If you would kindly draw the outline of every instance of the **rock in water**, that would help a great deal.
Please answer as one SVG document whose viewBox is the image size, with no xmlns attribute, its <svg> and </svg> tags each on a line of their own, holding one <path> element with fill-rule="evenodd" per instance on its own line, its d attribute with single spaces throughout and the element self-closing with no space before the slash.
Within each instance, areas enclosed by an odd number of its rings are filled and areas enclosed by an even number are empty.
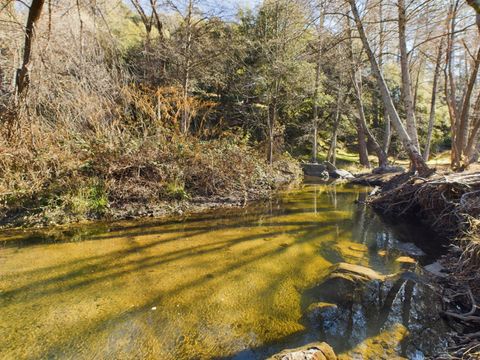
<svg viewBox="0 0 480 360">
<path fill-rule="evenodd" d="M 328 178 L 328 172 L 326 172 L 326 166 L 322 164 L 314 163 L 305 163 L 301 165 L 304 172 L 304 174 L 308 176 L 324 178 L 326 174 L 326 176 L 327 180 Z"/>
<path fill-rule="evenodd" d="M 331 346 L 324 342 L 319 343 L 313 343 L 299 348 L 293 349 L 285 350 L 277 354 L 272 356 L 269 360 L 336 360 L 337 358 L 334 351 Z"/>
<path fill-rule="evenodd" d="M 353 179 L 354 177 L 351 173 L 345 170 L 339 169 L 338 169 L 329 173 L 330 177 L 337 179 Z"/>
<path fill-rule="evenodd" d="M 320 296 L 324 301 L 338 303 L 351 302 L 360 298 L 365 291 L 371 287 L 376 288 L 380 282 L 384 280 L 385 277 L 371 269 L 363 266 L 344 263 L 339 263 L 332 266 L 330 270 L 330 273 L 320 285 L 315 290 L 317 296 Z"/>
<path fill-rule="evenodd" d="M 343 263 L 331 266 L 329 273 L 320 284 L 308 290 L 308 298 L 314 300 L 306 309 L 306 319 L 320 331 L 322 338 L 337 349 L 340 353 L 339 358 L 346 359 L 372 360 L 400 358 L 400 352 L 408 358 L 417 358 L 433 356 L 442 352 L 450 345 L 445 336 L 449 329 L 439 316 L 442 304 L 435 289 L 425 283 L 416 272 L 408 271 L 384 276 L 367 267 Z M 400 262 L 414 265 L 414 259 L 400 258 Z"/>
<path fill-rule="evenodd" d="M 445 277 L 448 275 L 445 273 L 445 269 L 441 263 L 437 261 L 424 267 L 425 270 L 430 273 L 436 276 L 441 277 Z"/>
</svg>

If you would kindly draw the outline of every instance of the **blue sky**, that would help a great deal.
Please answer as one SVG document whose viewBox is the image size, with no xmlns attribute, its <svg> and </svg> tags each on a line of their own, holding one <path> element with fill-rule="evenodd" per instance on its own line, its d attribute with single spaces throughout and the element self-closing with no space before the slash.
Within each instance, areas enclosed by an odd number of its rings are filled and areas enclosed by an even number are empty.
<svg viewBox="0 0 480 360">
<path fill-rule="evenodd" d="M 239 8 L 248 8 L 253 9 L 263 0 L 199 0 L 206 7 L 216 11 L 221 12 L 224 16 L 229 17 L 234 17 L 237 13 Z M 182 4 L 186 5 L 188 0 L 179 0 L 178 3 L 181 7 Z M 148 5 L 149 1 L 147 0 L 142 0 L 140 1 Z M 130 0 L 123 0 L 130 5 L 131 4 Z M 161 3 L 161 1 L 158 2 Z"/>
</svg>

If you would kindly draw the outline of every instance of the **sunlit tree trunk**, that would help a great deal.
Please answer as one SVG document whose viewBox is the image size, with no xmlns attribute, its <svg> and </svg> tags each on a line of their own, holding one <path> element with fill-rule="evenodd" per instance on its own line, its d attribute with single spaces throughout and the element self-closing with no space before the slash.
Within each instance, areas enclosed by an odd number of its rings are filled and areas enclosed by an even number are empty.
<svg viewBox="0 0 480 360">
<path fill-rule="evenodd" d="M 329 149 L 327 155 L 327 161 L 331 162 L 334 165 L 336 165 L 336 154 L 337 146 L 338 130 L 340 123 L 340 108 L 342 100 L 341 94 L 339 89 L 338 93 L 337 98 L 337 106 L 335 114 L 334 125 L 332 136 Z"/>
<path fill-rule="evenodd" d="M 379 68 L 383 71 L 383 54 L 385 47 L 385 30 L 384 25 L 385 27 L 383 8 L 383 3 L 381 0 L 379 3 L 379 24 L 380 28 L 379 35 L 379 49 L 378 60 Z M 383 145 L 382 149 L 384 154 L 388 156 L 391 140 L 391 122 L 388 113 L 387 109 L 384 107 L 383 113 L 384 119 L 384 128 Z M 385 167 L 387 164 L 385 161 Z"/>
<path fill-rule="evenodd" d="M 441 70 L 441 61 L 443 53 L 444 39 L 442 39 L 439 46 L 436 61 L 433 80 L 431 101 L 428 128 L 426 142 L 423 155 L 424 160 L 427 161 L 429 160 L 431 143 L 435 119 L 436 111 L 436 103 L 438 82 Z"/>
<path fill-rule="evenodd" d="M 456 101 L 456 84 L 453 67 L 455 32 L 457 9 L 459 2 L 458 0 L 453 4 L 451 6 L 449 12 L 449 18 L 450 20 L 448 30 L 449 30 L 449 34 L 447 42 L 445 75 L 445 96 L 449 112 L 451 133 L 451 140 L 452 144 L 451 155 L 451 165 L 454 169 L 460 166 L 460 155 L 461 151 L 457 147 L 457 141 L 456 141 L 458 130 L 457 128 L 460 115 L 458 113 L 458 109 Z"/>
<path fill-rule="evenodd" d="M 405 0 L 398 0 L 398 15 L 399 37 L 400 62 L 401 66 L 402 88 L 402 94 L 406 112 L 406 129 L 412 142 L 413 142 L 417 149 L 420 150 L 420 145 L 419 145 L 414 104 L 414 102 L 412 95 L 412 85 L 409 68 L 409 62 L 406 41 L 406 33 L 407 17 L 405 4 Z"/>
<path fill-rule="evenodd" d="M 363 123 L 359 116 L 356 121 L 357 125 L 357 132 L 358 146 L 359 160 L 361 165 L 365 167 L 370 168 L 370 162 L 368 156 L 365 127 L 364 129 Z"/>
<path fill-rule="evenodd" d="M 480 134 L 480 94 L 479 92 L 475 105 L 473 115 L 472 127 L 468 141 L 466 153 L 468 158 L 468 164 L 478 161 L 478 157 L 476 153 L 476 148 L 477 148 L 476 144 L 480 145 L 480 138 L 479 140 Z"/>
<path fill-rule="evenodd" d="M 449 30 L 450 34 L 447 45 L 445 91 L 450 118 L 451 128 L 452 147 L 451 154 L 451 167 L 456 170 L 461 170 L 467 167 L 474 158 L 474 153 L 475 141 L 474 139 L 478 130 L 472 125 L 470 116 L 471 100 L 480 66 L 480 46 L 478 49 L 469 75 L 461 101 L 457 101 L 457 88 L 454 71 L 454 58 L 456 17 L 459 4 L 458 0 L 451 6 L 449 14 L 450 22 Z M 480 17 L 477 15 L 477 23 L 480 33 Z"/>
<path fill-rule="evenodd" d="M 372 71 L 377 81 L 385 108 L 388 110 L 389 116 L 406 151 L 414 167 L 422 174 L 430 173 L 430 170 L 420 154 L 418 149 L 405 129 L 399 116 L 382 73 L 379 67 L 366 35 L 358 10 L 355 0 L 348 0 L 352 11 L 359 34 L 370 62 L 372 69 Z"/>
<path fill-rule="evenodd" d="M 317 155 L 318 151 L 317 147 L 318 147 L 317 143 L 318 139 L 318 97 L 320 82 L 320 51 L 317 57 L 315 80 L 315 85 L 313 99 L 313 137 L 312 158 L 312 162 L 317 164 Z"/>
<path fill-rule="evenodd" d="M 359 114 L 358 119 L 360 123 L 372 146 L 377 156 L 380 168 L 385 168 L 388 164 L 387 155 L 382 148 L 375 137 L 370 130 L 367 124 L 365 115 L 363 102 L 362 97 L 362 86 L 356 75 L 357 74 L 352 74 L 354 77 L 353 85 L 355 93 L 355 98 Z M 368 153 L 367 158 L 368 160 Z"/>
<path fill-rule="evenodd" d="M 479 70 L 480 64 L 480 47 L 479 47 L 473 66 L 464 96 L 464 100 L 462 106 L 460 114 L 459 125 L 458 127 L 459 131 L 457 137 L 457 149 L 460 149 L 460 167 L 463 168 L 469 165 L 468 158 L 469 149 L 467 149 L 470 126 L 470 115 L 471 99 Z"/>
<path fill-rule="evenodd" d="M 346 29 L 349 40 L 348 53 L 350 61 L 350 74 L 352 81 L 355 94 L 355 101 L 357 105 L 358 113 L 357 121 L 356 122 L 357 126 L 359 149 L 359 156 L 360 164 L 369 168 L 370 168 L 370 162 L 368 156 L 367 144 L 365 140 L 366 136 L 367 136 L 377 154 L 379 161 L 379 166 L 385 166 L 386 162 L 383 156 L 383 152 L 377 141 L 371 133 L 368 128 L 365 115 L 362 94 L 362 87 L 361 70 L 355 60 L 353 50 L 353 42 L 350 21 L 347 20 L 346 25 Z"/>
</svg>

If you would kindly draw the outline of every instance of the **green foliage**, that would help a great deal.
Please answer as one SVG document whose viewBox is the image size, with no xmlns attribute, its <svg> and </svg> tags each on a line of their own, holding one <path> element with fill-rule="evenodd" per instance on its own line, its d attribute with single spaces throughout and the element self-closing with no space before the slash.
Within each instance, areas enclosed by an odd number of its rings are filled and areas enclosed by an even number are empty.
<svg viewBox="0 0 480 360">
<path fill-rule="evenodd" d="M 171 182 L 167 183 L 166 188 L 166 195 L 170 198 L 174 200 L 187 200 L 191 198 L 187 191 L 185 189 L 185 185 L 183 184 L 179 184 L 178 182 L 174 181 L 175 182 Z"/>
<path fill-rule="evenodd" d="M 81 187 L 77 190 L 75 195 L 70 199 L 70 204 L 73 212 L 79 214 L 85 214 L 102 215 L 108 210 L 109 204 L 108 197 L 103 183 L 97 180 L 85 186 Z"/>
<path fill-rule="evenodd" d="M 145 29 L 138 15 L 134 14 L 124 3 L 120 2 L 115 6 L 113 10 L 108 13 L 108 22 L 111 34 L 114 36 L 114 40 L 117 42 L 116 46 L 122 53 L 142 43 L 146 33 Z M 108 39 L 104 41 L 112 41 L 112 37 Z"/>
</svg>

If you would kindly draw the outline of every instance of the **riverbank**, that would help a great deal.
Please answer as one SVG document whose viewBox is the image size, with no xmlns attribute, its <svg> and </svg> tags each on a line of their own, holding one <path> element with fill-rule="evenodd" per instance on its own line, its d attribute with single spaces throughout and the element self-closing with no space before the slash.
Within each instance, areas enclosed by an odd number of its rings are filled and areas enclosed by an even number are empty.
<svg viewBox="0 0 480 360">
<path fill-rule="evenodd" d="M 301 180 L 301 171 L 297 161 L 288 155 L 277 156 L 272 166 L 267 163 L 262 149 L 254 147 L 239 135 L 205 141 L 197 138 L 180 136 L 174 133 L 161 132 L 143 139 L 126 132 L 78 139 L 56 132 L 51 139 L 43 138 L 32 145 L 25 143 L 12 143 L 0 152 L 0 224 L 1 228 L 22 227 L 38 227 L 72 223 L 89 220 L 114 220 L 162 216 L 190 212 L 196 212 L 219 207 L 243 206 L 247 202 L 268 198 L 280 189 Z"/>
<path fill-rule="evenodd" d="M 450 349 L 451 353 L 444 356 L 453 356 L 453 358 L 476 359 L 480 358 L 480 334 L 478 330 L 480 323 L 480 313 L 478 304 L 480 300 L 480 213 L 480 173 L 478 167 L 467 172 L 459 173 L 451 173 L 447 171 L 440 171 L 426 179 L 408 174 L 361 174 L 352 182 L 378 186 L 382 189 L 369 199 L 369 203 L 379 213 L 397 221 L 417 219 L 437 233 L 441 237 L 449 239 L 452 243 L 450 252 L 431 267 L 436 280 L 443 287 L 443 309 L 441 314 L 455 332 L 453 339 L 456 345 Z"/>
</svg>

